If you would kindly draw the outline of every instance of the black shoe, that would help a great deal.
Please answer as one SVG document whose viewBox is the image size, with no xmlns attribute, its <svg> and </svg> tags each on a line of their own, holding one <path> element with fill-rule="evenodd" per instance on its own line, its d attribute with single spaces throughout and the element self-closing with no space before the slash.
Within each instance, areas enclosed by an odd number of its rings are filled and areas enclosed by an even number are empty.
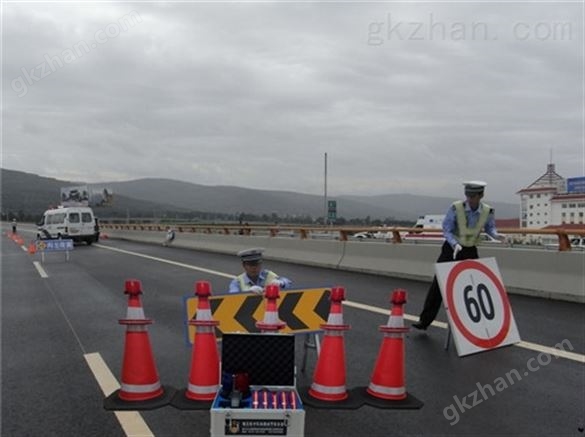
<svg viewBox="0 0 585 437">
<path fill-rule="evenodd" d="M 414 322 L 411 326 L 419 330 L 423 330 L 423 331 L 427 330 L 428 326 L 429 325 L 424 325 L 423 323 L 419 322 L 415 323 Z"/>
</svg>

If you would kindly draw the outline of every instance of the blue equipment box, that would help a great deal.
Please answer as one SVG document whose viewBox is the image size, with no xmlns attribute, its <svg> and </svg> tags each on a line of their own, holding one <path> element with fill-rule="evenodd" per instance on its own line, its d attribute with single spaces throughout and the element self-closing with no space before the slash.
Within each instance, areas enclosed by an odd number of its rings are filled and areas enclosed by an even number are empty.
<svg viewBox="0 0 585 437">
<path fill-rule="evenodd" d="M 241 334 L 231 333 L 223 335 L 222 344 L 222 385 L 211 407 L 211 436 L 304 436 L 305 411 L 300 397 L 295 386 L 295 335 L 264 333 Z"/>
</svg>

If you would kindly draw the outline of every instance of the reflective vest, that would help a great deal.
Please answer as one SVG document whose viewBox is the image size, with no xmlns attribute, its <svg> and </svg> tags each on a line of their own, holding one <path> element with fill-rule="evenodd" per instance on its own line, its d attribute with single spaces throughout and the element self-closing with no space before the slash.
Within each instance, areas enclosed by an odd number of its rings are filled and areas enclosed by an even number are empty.
<svg viewBox="0 0 585 437">
<path fill-rule="evenodd" d="M 265 270 L 266 276 L 263 281 L 261 281 L 257 284 L 250 284 L 246 283 L 247 277 L 245 273 L 240 274 L 237 278 L 239 283 L 240 289 L 241 292 L 250 291 L 251 286 L 257 285 L 263 287 L 267 284 L 269 284 L 273 281 L 278 279 L 278 275 L 273 272 L 269 270 Z"/>
<path fill-rule="evenodd" d="M 481 209 L 478 221 L 472 229 L 467 226 L 467 220 L 463 201 L 457 201 L 452 204 L 455 208 L 457 220 L 457 237 L 460 244 L 465 247 L 472 247 L 478 245 L 480 234 L 488 219 L 491 210 L 490 206 L 484 203 L 479 204 Z"/>
</svg>

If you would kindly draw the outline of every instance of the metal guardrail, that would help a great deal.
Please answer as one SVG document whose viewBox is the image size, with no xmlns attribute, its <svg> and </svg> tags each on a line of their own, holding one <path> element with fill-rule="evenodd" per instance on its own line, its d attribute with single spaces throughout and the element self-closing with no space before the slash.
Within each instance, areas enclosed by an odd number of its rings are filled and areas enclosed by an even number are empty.
<svg viewBox="0 0 585 437">
<path fill-rule="evenodd" d="M 266 235 L 270 237 L 275 237 L 281 235 L 297 236 L 302 239 L 312 238 L 316 235 L 336 235 L 335 239 L 342 241 L 348 241 L 349 237 L 359 232 L 367 232 L 373 234 L 381 233 L 388 235 L 387 241 L 396 244 L 402 243 L 404 235 L 415 236 L 422 233 L 431 233 L 442 234 L 442 229 L 399 227 L 346 227 L 318 226 L 286 225 L 236 225 L 206 224 L 172 224 L 174 231 L 181 233 L 198 233 L 236 235 Z M 530 236 L 534 235 L 558 237 L 558 251 L 571 251 L 570 235 L 585 236 L 585 230 L 549 229 L 517 228 L 504 228 L 497 231 L 501 234 L 513 236 Z M 163 232 L 168 229 L 170 225 L 158 224 L 119 224 L 101 223 L 101 229 L 124 230 L 151 231 Z"/>
</svg>

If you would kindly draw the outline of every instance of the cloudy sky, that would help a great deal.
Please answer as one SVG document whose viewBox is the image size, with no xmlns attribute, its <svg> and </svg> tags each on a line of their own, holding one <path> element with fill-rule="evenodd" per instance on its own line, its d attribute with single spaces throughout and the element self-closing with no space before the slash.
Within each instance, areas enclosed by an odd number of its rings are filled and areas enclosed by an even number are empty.
<svg viewBox="0 0 585 437">
<path fill-rule="evenodd" d="M 329 195 L 406 193 L 460 197 L 462 179 L 482 179 L 488 182 L 487 199 L 517 202 L 516 192 L 542 175 L 551 159 L 563 177 L 584 176 L 584 131 L 583 4 L 579 2 L 388 2 L 238 2 L 32 3 L 2 3 L 2 167 L 73 181 L 100 182 L 162 177 L 209 185 L 223 185 L 324 194 L 324 156 L 327 152 L 327 186 Z"/>
</svg>

